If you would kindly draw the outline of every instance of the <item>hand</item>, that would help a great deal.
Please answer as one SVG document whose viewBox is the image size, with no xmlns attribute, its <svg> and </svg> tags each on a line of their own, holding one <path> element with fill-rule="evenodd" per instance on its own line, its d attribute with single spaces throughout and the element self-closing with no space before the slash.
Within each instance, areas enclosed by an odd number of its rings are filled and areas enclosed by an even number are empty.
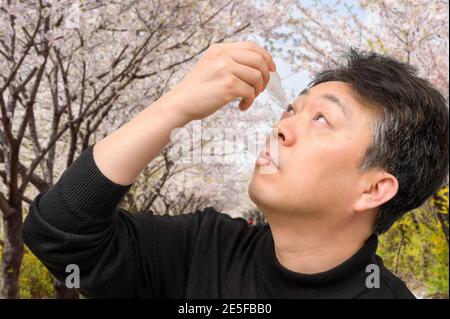
<svg viewBox="0 0 450 319">
<path fill-rule="evenodd" d="M 212 44 L 183 80 L 173 89 L 167 95 L 175 99 L 174 110 L 190 121 L 205 118 L 235 99 L 241 97 L 239 108 L 243 111 L 250 107 L 255 99 L 266 87 L 270 78 L 269 71 L 275 71 L 276 66 L 269 52 L 255 43 L 251 42 L 237 42 L 233 43 Z"/>
</svg>

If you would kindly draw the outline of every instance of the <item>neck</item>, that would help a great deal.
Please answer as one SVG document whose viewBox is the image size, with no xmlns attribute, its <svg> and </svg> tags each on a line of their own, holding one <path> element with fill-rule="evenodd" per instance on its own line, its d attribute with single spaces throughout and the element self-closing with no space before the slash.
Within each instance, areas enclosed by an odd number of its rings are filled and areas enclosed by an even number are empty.
<svg viewBox="0 0 450 319">
<path fill-rule="evenodd" d="M 330 225 L 330 215 L 325 218 L 315 217 L 291 216 L 275 215 L 267 214 L 266 216 L 270 226 L 274 242 L 276 256 L 281 265 L 294 272 L 306 274 L 313 274 L 323 272 L 331 269 L 343 263 L 358 251 L 364 244 L 371 232 L 361 225 L 349 225 L 347 222 L 345 228 L 341 225 Z"/>
</svg>

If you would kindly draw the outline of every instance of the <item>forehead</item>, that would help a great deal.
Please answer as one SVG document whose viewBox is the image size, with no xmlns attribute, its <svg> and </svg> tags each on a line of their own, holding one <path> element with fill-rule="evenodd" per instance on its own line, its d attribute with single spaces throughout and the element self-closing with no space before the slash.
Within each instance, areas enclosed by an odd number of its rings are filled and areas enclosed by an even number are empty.
<svg viewBox="0 0 450 319">
<path fill-rule="evenodd" d="M 331 81 L 322 83 L 308 89 L 303 90 L 299 95 L 296 100 L 296 102 L 307 97 L 313 99 L 318 98 L 326 94 L 331 94 L 335 96 L 353 108 L 357 108 L 365 104 L 362 98 L 357 94 L 349 83 L 337 81 Z"/>
<path fill-rule="evenodd" d="M 297 98 L 294 103 L 302 109 L 306 106 L 312 109 L 319 105 L 316 102 L 331 104 L 342 104 L 343 113 L 348 116 L 342 117 L 333 117 L 334 123 L 338 127 L 340 122 L 344 127 L 353 131 L 372 131 L 366 129 L 373 126 L 374 120 L 379 117 L 380 108 L 375 107 L 363 99 L 353 88 L 351 84 L 345 82 L 335 81 L 331 81 L 322 83 L 303 91 Z M 337 102 L 333 97 L 331 103 L 329 98 L 325 99 L 324 96 L 329 96 L 331 95 L 340 101 Z M 334 111 L 340 108 L 335 108 Z M 329 107 L 335 107 L 335 105 Z"/>
</svg>

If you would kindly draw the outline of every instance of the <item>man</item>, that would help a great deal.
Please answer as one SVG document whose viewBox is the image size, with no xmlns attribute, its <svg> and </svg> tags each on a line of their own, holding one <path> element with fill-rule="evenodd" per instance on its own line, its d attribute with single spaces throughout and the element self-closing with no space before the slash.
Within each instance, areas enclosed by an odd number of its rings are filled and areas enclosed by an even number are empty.
<svg viewBox="0 0 450 319">
<path fill-rule="evenodd" d="M 239 105 L 241 110 L 247 109 L 265 88 L 275 65 L 270 54 L 253 42 L 215 44 L 208 49 L 191 71 L 176 87 L 117 130 L 85 150 L 49 191 L 38 195 L 32 204 L 22 230 L 25 243 L 59 281 L 65 282 L 67 265 L 75 264 L 80 269 L 80 291 L 87 297 L 208 298 L 415 298 L 405 285 L 384 267 L 381 259 L 376 255 L 377 235 L 385 231 L 406 212 L 421 205 L 445 180 L 448 167 L 448 113 L 445 100 L 428 82 L 416 76 L 413 69 L 388 57 L 351 51 L 342 65 L 318 74 L 310 85 L 286 110 L 276 126 L 278 156 L 273 156 L 268 145 L 256 162 L 254 174 L 249 187 L 249 195 L 266 217 L 269 224 L 252 226 L 242 218 L 232 218 L 209 207 L 204 210 L 177 217 L 128 212 L 116 206 L 146 165 L 168 144 L 171 132 L 193 120 L 205 118 L 236 98 L 243 98 Z M 263 168 L 273 168 L 272 174 L 261 174 Z"/>
</svg>

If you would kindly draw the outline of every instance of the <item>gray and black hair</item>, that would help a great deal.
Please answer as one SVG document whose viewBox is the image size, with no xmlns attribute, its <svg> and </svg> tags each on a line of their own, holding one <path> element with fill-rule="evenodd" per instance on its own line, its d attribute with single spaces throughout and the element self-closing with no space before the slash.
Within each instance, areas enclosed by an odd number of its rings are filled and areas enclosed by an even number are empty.
<svg viewBox="0 0 450 319">
<path fill-rule="evenodd" d="M 348 53 L 343 55 L 336 66 L 318 73 L 310 83 L 310 87 L 329 81 L 339 81 L 349 83 L 355 92 L 372 107 L 376 108 L 378 115 L 372 124 L 373 139 L 362 160 L 360 168 L 361 173 L 375 167 L 382 168 L 396 177 L 399 183 L 399 190 L 392 199 L 380 206 L 374 230 L 378 235 L 388 230 L 392 224 L 407 212 L 420 206 L 447 181 L 449 161 L 449 112 L 446 98 L 425 79 L 418 77 L 417 72 L 411 65 L 400 62 L 386 55 L 350 49 Z"/>
</svg>

